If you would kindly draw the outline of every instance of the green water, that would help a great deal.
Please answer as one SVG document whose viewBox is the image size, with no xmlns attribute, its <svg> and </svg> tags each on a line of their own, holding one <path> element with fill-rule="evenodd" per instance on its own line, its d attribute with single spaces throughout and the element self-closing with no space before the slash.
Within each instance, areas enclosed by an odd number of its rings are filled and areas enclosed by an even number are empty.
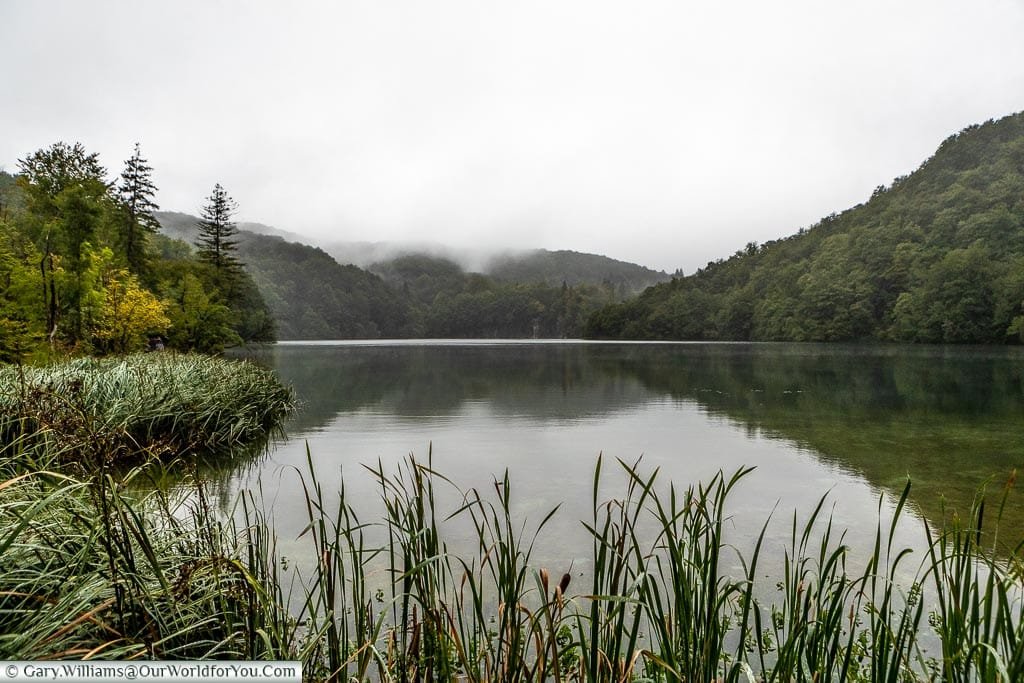
<svg viewBox="0 0 1024 683">
<path fill-rule="evenodd" d="M 739 490 L 734 520 L 737 538 L 750 538 L 773 510 L 780 517 L 807 511 L 827 492 L 836 522 L 850 529 L 851 541 L 868 541 L 877 524 L 879 499 L 886 510 L 910 476 L 913 513 L 936 523 L 950 507 L 966 510 L 978 488 L 986 484 L 997 497 L 1012 470 L 1024 466 L 1024 350 L 1013 348 L 880 347 L 821 345 L 414 342 L 278 344 L 257 355 L 296 388 L 302 407 L 286 427 L 290 439 L 275 445 L 269 455 L 234 473 L 236 487 L 261 481 L 280 525 L 299 527 L 304 510 L 296 472 L 304 468 L 307 445 L 326 486 L 338 485 L 343 475 L 354 497 L 375 498 L 371 480 L 360 464 L 394 465 L 411 452 L 424 461 L 431 446 L 436 467 L 463 488 L 489 486 L 492 477 L 508 467 L 524 514 L 538 516 L 558 503 L 563 506 L 553 530 L 555 537 L 580 536 L 578 520 L 589 516 L 591 471 L 599 454 L 660 469 L 662 478 L 683 485 L 744 466 L 758 467 Z M 1008 500 L 1003 528 L 1024 536 L 1024 497 L 1014 490 Z"/>
</svg>

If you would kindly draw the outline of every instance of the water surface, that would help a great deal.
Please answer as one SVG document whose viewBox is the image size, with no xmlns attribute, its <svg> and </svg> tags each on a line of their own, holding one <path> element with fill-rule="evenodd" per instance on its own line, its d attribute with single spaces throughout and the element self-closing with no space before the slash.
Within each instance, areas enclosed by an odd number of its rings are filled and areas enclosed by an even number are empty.
<svg viewBox="0 0 1024 683">
<path fill-rule="evenodd" d="M 910 476 L 912 512 L 935 523 L 949 505 L 966 511 L 978 487 L 986 484 L 998 495 L 1011 470 L 1024 464 L 1024 353 L 1019 349 L 762 344 L 639 344 L 559 342 L 282 342 L 257 355 L 296 388 L 302 407 L 286 427 L 289 439 L 232 475 L 232 489 L 260 482 L 280 530 L 302 529 L 305 512 L 297 472 L 304 471 L 308 450 L 326 490 L 339 487 L 343 475 L 350 499 L 372 509 L 378 496 L 364 463 L 392 469 L 410 453 L 425 462 L 431 449 L 434 466 L 462 488 L 486 489 L 507 467 L 513 482 L 519 512 L 537 521 L 552 507 L 561 504 L 538 561 L 558 563 L 578 560 L 590 545 L 578 521 L 590 517 L 593 467 L 602 453 L 607 471 L 620 458 L 682 486 L 743 467 L 755 467 L 733 498 L 733 535 L 739 544 L 749 541 L 772 512 L 781 521 L 772 532 L 771 546 L 782 546 L 791 514 L 805 515 L 826 492 L 836 523 L 849 530 L 850 543 L 868 545 L 877 525 L 880 499 L 884 515 Z M 1004 528 L 1024 529 L 1024 499 L 1015 491 L 1009 499 Z M 912 519 L 901 528 L 911 543 L 921 533 Z M 602 496 L 614 496 L 621 488 L 612 480 Z"/>
</svg>

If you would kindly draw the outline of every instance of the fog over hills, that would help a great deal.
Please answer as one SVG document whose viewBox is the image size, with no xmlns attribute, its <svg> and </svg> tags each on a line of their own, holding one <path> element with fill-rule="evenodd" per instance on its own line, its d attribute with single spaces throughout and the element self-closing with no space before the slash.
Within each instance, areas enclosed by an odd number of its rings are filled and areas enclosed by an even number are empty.
<svg viewBox="0 0 1024 683">
<path fill-rule="evenodd" d="M 579 337 L 585 319 L 595 310 L 671 278 L 667 274 L 595 254 L 539 250 L 503 253 L 452 249 L 434 243 L 334 243 L 326 248 L 301 243 L 302 236 L 264 224 L 239 222 L 237 238 L 238 255 L 268 305 L 281 339 L 308 339 L 440 337 Z M 198 217 L 178 212 L 155 212 L 165 236 L 192 244 L 198 236 Z"/>
<path fill-rule="evenodd" d="M 570 250 L 478 248 L 459 248 L 430 241 L 400 242 L 337 241 L 321 242 L 297 233 L 261 223 L 260 222 L 236 222 L 241 243 L 249 239 L 246 233 L 280 237 L 285 240 L 319 248 L 343 266 L 351 264 L 375 273 L 385 269 L 388 262 L 404 257 L 423 255 L 456 263 L 466 272 L 489 275 L 502 282 L 543 282 L 550 285 L 560 285 L 563 281 L 570 285 L 611 283 L 628 293 L 637 293 L 649 286 L 672 279 L 669 274 L 602 255 L 585 253 Z M 192 244 L 198 234 L 197 217 L 186 213 L 160 210 L 156 215 L 166 235 Z"/>
</svg>

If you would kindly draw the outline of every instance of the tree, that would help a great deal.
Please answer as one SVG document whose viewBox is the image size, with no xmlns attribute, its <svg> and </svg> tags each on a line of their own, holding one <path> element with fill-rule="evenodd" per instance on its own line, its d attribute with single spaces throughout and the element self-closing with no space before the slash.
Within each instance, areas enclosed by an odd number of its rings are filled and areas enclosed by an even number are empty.
<svg viewBox="0 0 1024 683">
<path fill-rule="evenodd" d="M 89 265 L 84 279 L 83 306 L 83 316 L 93 344 L 99 351 L 121 353 L 142 349 L 148 336 L 155 333 L 164 334 L 170 325 L 164 305 L 149 291 L 140 286 L 136 277 L 125 269 L 116 265 L 113 251 L 107 247 L 96 249 L 88 247 Z"/>
<path fill-rule="evenodd" d="M 120 239 L 125 258 L 131 271 L 139 275 L 143 275 L 147 272 L 146 253 L 146 239 L 148 235 L 157 233 L 159 225 L 153 214 L 159 207 L 153 200 L 156 188 L 151 179 L 152 169 L 141 156 L 139 143 L 135 143 L 133 155 L 125 163 L 125 167 L 121 174 L 121 182 L 118 189 L 123 216 L 120 225 Z"/>
<path fill-rule="evenodd" d="M 38 255 L 34 245 L 11 228 L 4 217 L 0 215 L 0 362 L 20 362 L 43 336 L 41 277 L 36 266 Z"/>
<path fill-rule="evenodd" d="M 201 219 L 198 224 L 200 233 L 195 243 L 199 259 L 213 267 L 219 281 L 218 285 L 229 292 L 241 269 L 241 265 L 235 254 L 237 250 L 237 229 L 231 219 L 239 207 L 218 182 L 201 211 Z"/>
<path fill-rule="evenodd" d="M 86 186 L 105 194 L 107 189 L 105 178 L 106 170 L 99 162 L 98 153 L 87 154 L 80 142 L 70 146 L 62 142 L 57 142 L 48 149 L 41 149 L 18 161 L 20 173 L 27 191 L 31 211 L 54 214 L 53 200 L 66 189 L 73 186 Z"/>
<path fill-rule="evenodd" d="M 106 170 L 99 162 L 97 153 L 87 154 L 80 142 L 70 146 L 59 141 L 46 150 L 41 149 L 18 162 L 21 173 L 18 182 L 25 193 L 30 231 L 40 253 L 39 268 L 46 313 L 46 328 L 51 341 L 56 337 L 63 313 L 70 313 L 70 326 L 64 330 L 72 343 L 78 341 L 82 335 L 80 307 L 81 276 L 86 263 L 82 256 L 82 246 L 92 238 L 104 216 L 109 215 L 110 201 L 109 187 L 105 180 Z M 70 278 L 64 280 L 63 292 L 61 285 L 61 254 L 65 255 Z"/>
<path fill-rule="evenodd" d="M 171 325 L 168 335 L 171 345 L 175 348 L 187 351 L 191 350 L 208 353 L 220 353 L 227 346 L 235 345 L 242 341 L 232 327 L 232 314 L 229 308 L 209 296 L 203 283 L 196 275 L 185 271 L 169 293 L 169 304 L 167 312 Z"/>
<path fill-rule="evenodd" d="M 95 339 L 104 349 L 117 353 L 123 353 L 143 348 L 148 336 L 154 333 L 165 333 L 170 325 L 170 321 L 165 312 L 165 306 L 150 292 L 140 287 L 136 278 L 128 272 L 121 271 L 118 278 L 111 281 L 106 287 L 103 305 L 99 313 L 93 333 Z"/>
</svg>

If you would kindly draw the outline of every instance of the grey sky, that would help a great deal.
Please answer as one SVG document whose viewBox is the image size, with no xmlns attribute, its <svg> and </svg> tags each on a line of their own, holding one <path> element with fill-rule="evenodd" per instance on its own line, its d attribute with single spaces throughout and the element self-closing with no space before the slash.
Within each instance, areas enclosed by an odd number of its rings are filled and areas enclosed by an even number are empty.
<svg viewBox="0 0 1024 683">
<path fill-rule="evenodd" d="M 81 142 L 116 175 L 137 140 L 153 168 L 162 209 L 196 212 L 217 181 L 241 204 L 239 217 L 326 240 L 432 240 L 457 246 L 540 247 L 596 252 L 662 269 L 692 269 L 754 241 L 777 238 L 866 199 L 874 187 L 915 169 L 950 134 L 968 125 L 1024 109 L 1024 2 L 1009 0 L 813 0 L 790 2 L 662 2 L 425 0 L 341 2 L 107 2 L 0 0 L 0 166 L 13 173 L 18 158 L 56 141 Z"/>
</svg>

